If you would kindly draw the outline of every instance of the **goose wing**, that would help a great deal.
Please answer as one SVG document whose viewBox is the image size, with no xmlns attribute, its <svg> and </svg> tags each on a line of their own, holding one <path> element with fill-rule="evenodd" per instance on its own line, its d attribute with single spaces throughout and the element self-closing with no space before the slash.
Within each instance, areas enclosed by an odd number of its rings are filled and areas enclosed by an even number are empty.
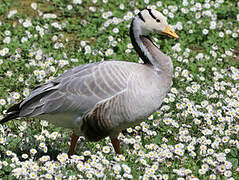
<svg viewBox="0 0 239 180">
<path fill-rule="evenodd" d="M 111 97 L 127 88 L 127 80 L 129 76 L 130 72 L 130 68 L 128 66 L 129 63 L 114 61 L 106 62 L 95 63 L 84 65 L 79 66 L 72 69 L 64 73 L 60 76 L 50 82 L 37 87 L 33 90 L 30 96 L 23 101 L 20 105 L 20 111 L 19 116 L 31 116 L 31 117 L 44 114 L 51 114 L 69 112 L 75 112 L 80 115 L 85 113 L 89 111 L 99 102 Z"/>
</svg>

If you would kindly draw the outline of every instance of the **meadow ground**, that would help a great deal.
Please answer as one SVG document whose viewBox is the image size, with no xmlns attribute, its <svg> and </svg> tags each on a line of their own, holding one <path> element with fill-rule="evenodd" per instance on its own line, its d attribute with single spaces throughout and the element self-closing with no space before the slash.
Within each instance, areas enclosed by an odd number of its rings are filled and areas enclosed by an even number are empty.
<svg viewBox="0 0 239 180">
<path fill-rule="evenodd" d="M 128 128 L 125 133 L 119 135 L 123 146 L 123 155 L 116 156 L 108 138 L 96 143 L 90 143 L 81 138 L 78 144 L 74 155 L 70 158 L 66 155 L 69 145 L 69 130 L 56 127 L 44 121 L 32 119 L 24 119 L 12 121 L 0 126 L 0 178 L 5 179 L 37 179 L 41 177 L 45 179 L 176 179 L 239 179 L 239 68 L 239 3 L 233 0 L 173 0 L 161 1 L 137 0 L 133 1 L 123 0 L 70 0 L 0 0 L 0 120 L 8 107 L 29 95 L 33 87 L 50 80 L 72 67 L 82 64 L 113 59 L 139 62 L 139 59 L 131 44 L 128 31 L 133 16 L 141 9 L 146 7 L 158 9 L 168 18 L 168 22 L 181 39 L 176 40 L 155 35 L 153 41 L 172 58 L 174 65 L 174 76 L 173 85 L 160 110 L 136 127 Z"/>
</svg>

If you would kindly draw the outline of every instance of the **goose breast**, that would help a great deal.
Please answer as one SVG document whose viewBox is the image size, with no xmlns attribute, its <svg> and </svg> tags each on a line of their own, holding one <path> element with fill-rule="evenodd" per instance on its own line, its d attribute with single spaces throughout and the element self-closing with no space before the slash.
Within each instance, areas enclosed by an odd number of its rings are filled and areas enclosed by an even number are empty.
<svg viewBox="0 0 239 180">
<path fill-rule="evenodd" d="M 127 66 L 131 73 L 129 75 L 127 81 L 127 85 L 125 89 L 111 97 L 97 103 L 95 107 L 85 116 L 84 124 L 82 130 L 87 138 L 90 140 L 95 141 L 107 136 L 114 136 L 114 134 L 118 134 L 121 130 L 136 124 L 145 119 L 159 108 L 168 90 L 171 81 L 171 77 L 166 77 L 162 74 L 155 71 L 152 66 L 147 66 L 140 64 L 134 64 L 134 63 Z"/>
</svg>

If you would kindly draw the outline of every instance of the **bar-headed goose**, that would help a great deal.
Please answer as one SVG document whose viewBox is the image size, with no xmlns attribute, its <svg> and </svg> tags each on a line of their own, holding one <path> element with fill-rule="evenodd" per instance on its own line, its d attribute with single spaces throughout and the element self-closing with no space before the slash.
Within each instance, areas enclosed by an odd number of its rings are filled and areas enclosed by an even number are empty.
<svg viewBox="0 0 239 180">
<path fill-rule="evenodd" d="M 50 82 L 36 87 L 26 99 L 10 108 L 6 117 L 0 121 L 1 124 L 13 119 L 20 117 L 37 117 L 55 124 L 55 125 L 73 129 L 73 133 L 70 148 L 68 154 L 72 155 L 79 136 L 83 136 L 90 141 L 98 141 L 108 136 L 110 137 L 116 153 L 121 154 L 119 139 L 118 141 L 117 137 L 120 131 L 134 125 L 139 123 L 158 109 L 171 85 L 173 73 L 173 67 L 171 59 L 165 54 L 152 42 L 148 36 L 151 33 L 158 33 L 178 38 L 178 37 L 168 25 L 165 17 L 158 11 L 151 9 L 146 9 L 139 12 L 137 16 L 132 21 L 130 28 L 130 37 L 134 48 L 144 62 L 143 64 L 119 61 L 106 61 L 77 66 L 69 70 Z"/>
</svg>

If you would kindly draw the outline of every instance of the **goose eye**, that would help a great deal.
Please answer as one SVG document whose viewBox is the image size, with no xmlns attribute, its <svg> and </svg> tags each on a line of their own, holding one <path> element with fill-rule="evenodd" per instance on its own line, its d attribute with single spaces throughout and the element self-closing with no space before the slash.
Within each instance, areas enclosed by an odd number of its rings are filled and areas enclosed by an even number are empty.
<svg viewBox="0 0 239 180">
<path fill-rule="evenodd" d="M 160 19 L 156 19 L 156 22 L 159 23 L 160 23 Z"/>
</svg>

